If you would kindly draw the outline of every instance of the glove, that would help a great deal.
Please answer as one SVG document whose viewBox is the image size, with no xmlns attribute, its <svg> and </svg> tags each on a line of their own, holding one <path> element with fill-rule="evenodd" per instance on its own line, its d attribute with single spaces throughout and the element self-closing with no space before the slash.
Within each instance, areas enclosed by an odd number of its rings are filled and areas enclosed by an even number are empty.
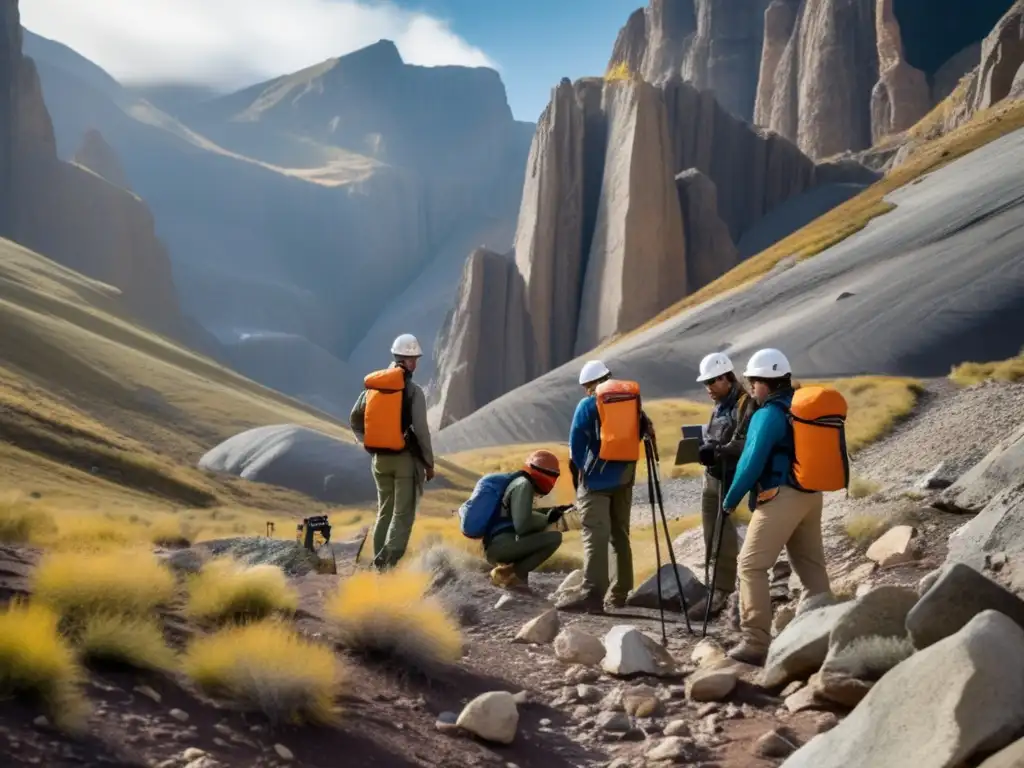
<svg viewBox="0 0 1024 768">
<path fill-rule="evenodd" d="M 703 466 L 712 467 L 715 465 L 716 461 L 717 446 L 713 443 L 703 443 L 698 450 L 699 461 Z"/>
<path fill-rule="evenodd" d="M 563 517 L 566 510 L 565 509 L 556 507 L 551 509 L 548 513 L 548 524 L 555 524 Z"/>
<path fill-rule="evenodd" d="M 735 510 L 734 508 L 723 508 L 722 513 L 723 511 L 723 516 L 727 517 L 731 515 Z"/>
</svg>

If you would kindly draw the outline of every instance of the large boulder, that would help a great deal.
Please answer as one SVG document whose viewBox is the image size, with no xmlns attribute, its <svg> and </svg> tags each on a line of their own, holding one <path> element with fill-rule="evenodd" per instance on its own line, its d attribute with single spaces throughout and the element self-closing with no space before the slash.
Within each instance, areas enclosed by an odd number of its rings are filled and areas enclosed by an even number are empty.
<svg viewBox="0 0 1024 768">
<path fill-rule="evenodd" d="M 666 563 L 660 570 L 634 589 L 627 599 L 627 605 L 637 607 L 656 609 L 663 605 L 667 610 L 682 611 L 679 595 L 679 586 L 682 587 L 684 600 L 688 607 L 692 607 L 705 597 L 706 589 L 691 570 L 685 566 L 677 563 L 674 572 L 672 563 Z M 659 581 L 662 601 L 659 605 Z"/>
<path fill-rule="evenodd" d="M 697 168 L 690 168 L 676 175 L 675 180 L 686 229 L 686 273 L 689 290 L 696 291 L 739 264 L 739 254 L 733 242 L 727 226 L 718 215 L 718 194 L 714 182 Z"/>
<path fill-rule="evenodd" d="M 997 445 L 979 462 L 962 476 L 944 492 L 937 506 L 951 509 L 955 511 L 977 512 L 987 505 L 990 500 L 1008 486 L 1024 483 L 1024 423 Z"/>
<path fill-rule="evenodd" d="M 376 492 L 370 469 L 369 456 L 359 444 L 344 442 L 312 429 L 292 424 L 282 424 L 254 428 L 233 436 L 207 452 L 199 461 L 199 467 L 206 470 L 231 474 L 248 480 L 289 488 L 330 503 L 364 503 L 376 500 Z"/>
<path fill-rule="evenodd" d="M 907 615 L 906 627 L 916 648 L 923 649 L 955 633 L 981 612 L 989 610 L 998 611 L 1024 628 L 1024 601 L 975 570 L 961 563 L 953 563 L 945 566 L 931 586 Z"/>
<path fill-rule="evenodd" d="M 830 635 L 841 619 L 849 613 L 854 606 L 851 601 L 815 609 L 796 616 L 771 643 L 762 675 L 762 684 L 768 688 L 781 687 L 794 680 L 804 679 L 818 670 L 828 656 Z"/>
<path fill-rule="evenodd" d="M 875 768 L 879 766 L 914 766 L 918 768 L 954 768 L 978 753 L 1003 748 L 1024 725 L 1024 630 L 1007 617 L 993 610 L 977 615 L 957 633 L 912 656 L 883 677 L 839 726 L 811 740 L 783 763 L 783 768 Z"/>
<path fill-rule="evenodd" d="M 1007 488 L 990 501 L 980 513 L 950 536 L 947 563 L 959 562 L 979 570 L 991 567 L 998 570 L 998 579 L 1006 583 L 1019 595 L 1024 594 L 1024 483 Z"/>
</svg>

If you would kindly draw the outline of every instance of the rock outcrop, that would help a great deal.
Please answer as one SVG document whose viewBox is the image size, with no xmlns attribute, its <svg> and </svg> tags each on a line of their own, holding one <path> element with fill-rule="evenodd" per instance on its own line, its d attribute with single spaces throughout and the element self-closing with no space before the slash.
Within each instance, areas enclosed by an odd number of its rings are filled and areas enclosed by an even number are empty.
<svg viewBox="0 0 1024 768">
<path fill-rule="evenodd" d="M 186 324 L 181 316 L 167 254 L 155 233 L 153 218 L 144 202 L 129 192 L 83 167 L 58 160 L 54 130 L 43 97 L 35 63 L 21 54 L 22 37 L 17 3 L 9 3 L 2 21 L 0 43 L 5 46 L 0 58 L 6 63 L 0 75 L 7 104 L 0 106 L 2 157 L 0 161 L 4 234 L 25 246 L 93 278 L 97 278 L 121 290 L 126 311 L 154 329 L 172 336 L 186 336 Z"/>
<path fill-rule="evenodd" d="M 979 86 L 975 95 L 974 110 L 985 109 L 1007 97 L 1010 93 L 1019 68 L 1024 66 L 1024 0 L 1017 0 L 1012 7 L 1000 20 L 982 44 L 979 74 Z"/>
<path fill-rule="evenodd" d="M 540 120 L 529 158 L 514 249 L 514 276 L 498 255 L 472 255 L 464 273 L 458 301 L 437 344 L 437 371 L 430 394 L 436 424 L 447 426 L 503 393 L 639 325 L 679 299 L 718 277 L 739 263 L 735 242 L 773 208 L 818 184 L 817 165 L 785 138 L 751 126 L 722 108 L 711 91 L 698 89 L 675 74 L 656 87 L 636 78 L 605 83 L 598 79 L 564 80 L 553 90 L 551 102 Z M 821 176 L 828 183 L 871 180 L 878 176 L 850 160 L 821 167 Z M 780 238 L 793 230 L 778 227 Z"/>
<path fill-rule="evenodd" d="M 97 130 L 90 130 L 85 134 L 81 145 L 72 160 L 77 164 L 92 171 L 116 186 L 130 191 L 130 186 L 119 159 L 114 151 Z"/>
<path fill-rule="evenodd" d="M 1005 11 L 1009 0 L 990 0 L 977 4 L 903 2 L 895 0 L 772 0 L 766 11 L 754 121 L 792 139 L 805 153 L 817 159 L 848 150 L 860 151 L 885 138 L 907 130 L 956 89 L 960 80 L 982 61 L 982 86 L 969 85 L 971 112 L 1007 96 L 1021 55 L 1019 3 L 996 24 Z M 944 19 L 941 31 L 932 23 L 937 13 Z M 997 24 L 982 46 L 980 40 Z"/>
<path fill-rule="evenodd" d="M 609 65 L 623 63 L 646 80 L 658 84 L 678 76 L 699 88 L 713 90 L 721 104 L 734 115 L 750 121 L 753 113 L 761 58 L 767 0 L 650 0 L 647 7 L 634 12 L 618 35 Z"/>
</svg>

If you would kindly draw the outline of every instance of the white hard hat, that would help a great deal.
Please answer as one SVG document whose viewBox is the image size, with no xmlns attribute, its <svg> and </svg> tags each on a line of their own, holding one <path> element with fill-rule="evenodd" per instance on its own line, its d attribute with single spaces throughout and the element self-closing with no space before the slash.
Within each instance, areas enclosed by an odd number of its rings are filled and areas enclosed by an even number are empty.
<svg viewBox="0 0 1024 768">
<path fill-rule="evenodd" d="M 792 373 L 789 361 L 781 351 L 771 348 L 758 350 L 749 360 L 744 373 L 745 377 L 763 378 L 768 379 L 779 378 Z"/>
<path fill-rule="evenodd" d="M 402 334 L 395 339 L 390 350 L 393 355 L 404 357 L 420 357 L 423 353 L 419 343 L 415 336 L 408 334 Z"/>
<path fill-rule="evenodd" d="M 706 382 L 717 378 L 734 370 L 733 364 L 730 358 L 725 354 L 720 352 L 716 352 L 705 356 L 700 363 L 697 382 Z"/>
<path fill-rule="evenodd" d="M 606 365 L 600 360 L 590 360 L 585 363 L 582 368 L 579 377 L 579 383 L 584 386 L 599 380 L 609 375 L 610 372 Z"/>
</svg>

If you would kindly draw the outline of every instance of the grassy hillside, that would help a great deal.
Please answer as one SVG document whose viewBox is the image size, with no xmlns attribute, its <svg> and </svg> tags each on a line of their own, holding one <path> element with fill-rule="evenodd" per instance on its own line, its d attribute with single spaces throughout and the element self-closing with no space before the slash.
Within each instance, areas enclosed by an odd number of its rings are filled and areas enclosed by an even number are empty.
<svg viewBox="0 0 1024 768">
<path fill-rule="evenodd" d="M 1002 361 L 982 362 L 966 362 L 952 369 L 949 375 L 950 380 L 962 388 L 986 381 L 998 381 L 1015 382 L 1024 379 L 1024 348 L 1021 353 L 1014 357 Z"/>
<path fill-rule="evenodd" d="M 6 478 L 7 510 L 32 507 L 57 519 L 57 528 L 80 526 L 83 519 L 95 514 L 115 527 L 138 525 L 172 514 L 195 535 L 263 532 L 266 519 L 284 519 L 313 512 L 322 505 L 291 491 L 214 475 L 194 469 L 199 456 L 224 439 L 251 427 L 280 423 L 297 423 L 348 441 L 354 439 L 346 427 L 323 413 L 262 386 L 133 324 L 122 312 L 116 289 L 84 277 L 9 241 L 0 241 L 0 420 L 0 470 Z M 455 488 L 430 493 L 427 504 L 448 508 L 451 496 L 473 485 L 473 475 L 444 461 L 439 470 Z"/>
<path fill-rule="evenodd" d="M 978 113 L 966 124 L 947 134 L 922 144 L 913 151 L 908 160 L 867 189 L 760 253 L 750 258 L 709 284 L 663 311 L 637 329 L 608 340 L 601 347 L 607 347 L 629 336 L 652 327 L 686 310 L 764 277 L 779 261 L 792 256 L 799 260 L 810 258 L 861 230 L 873 219 L 890 211 L 895 206 L 883 199 L 886 195 L 998 138 L 1024 126 L 1024 101 L 1004 102 Z"/>
</svg>

